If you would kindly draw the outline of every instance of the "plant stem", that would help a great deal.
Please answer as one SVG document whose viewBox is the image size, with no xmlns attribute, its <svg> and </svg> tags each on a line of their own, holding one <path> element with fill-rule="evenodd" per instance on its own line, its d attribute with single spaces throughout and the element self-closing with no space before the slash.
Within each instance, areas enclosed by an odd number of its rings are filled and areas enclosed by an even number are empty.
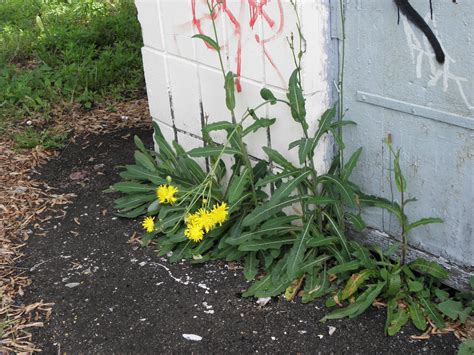
<svg viewBox="0 0 474 355">
<path fill-rule="evenodd" d="M 345 57 L 345 21 L 344 0 L 340 0 L 340 9 L 341 27 L 342 35 L 340 51 L 340 57 L 339 80 L 339 114 L 338 120 L 341 121 L 343 120 L 344 112 L 344 79 Z M 344 163 L 344 157 L 343 150 L 339 148 L 340 158 L 340 167 L 342 167 Z M 338 126 L 337 133 L 342 141 L 342 126 Z"/>
</svg>

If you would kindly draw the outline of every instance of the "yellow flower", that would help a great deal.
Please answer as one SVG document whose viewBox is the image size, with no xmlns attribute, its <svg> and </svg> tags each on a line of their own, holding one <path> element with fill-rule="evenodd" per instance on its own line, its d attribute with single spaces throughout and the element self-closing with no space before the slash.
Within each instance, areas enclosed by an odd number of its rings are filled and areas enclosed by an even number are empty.
<svg viewBox="0 0 474 355">
<path fill-rule="evenodd" d="M 213 229 L 213 228 L 216 224 L 212 212 L 208 211 L 203 208 L 201 208 L 197 211 L 196 215 L 198 215 L 200 224 L 202 227 L 206 232 L 206 233 Z"/>
<path fill-rule="evenodd" d="M 215 205 L 210 213 L 212 214 L 212 218 L 215 224 L 219 224 L 221 226 L 223 222 L 227 221 L 228 215 L 228 205 L 224 202 L 223 202 L 219 205 Z"/>
<path fill-rule="evenodd" d="M 174 186 L 170 185 L 161 185 L 157 188 L 156 192 L 157 198 L 158 198 L 160 203 L 165 204 L 173 204 L 175 203 L 177 199 L 174 195 L 178 192 L 178 188 Z"/>
<path fill-rule="evenodd" d="M 188 214 L 186 217 L 186 224 L 189 225 L 198 225 L 202 227 L 200 218 L 198 214 Z"/>
<path fill-rule="evenodd" d="M 199 242 L 203 239 L 204 235 L 204 232 L 202 228 L 199 224 L 188 224 L 186 230 L 185 228 L 184 234 L 187 238 L 195 242 Z"/>
<path fill-rule="evenodd" d="M 149 216 L 147 217 L 146 217 L 142 223 L 143 228 L 149 233 L 153 232 L 155 228 L 154 218 Z"/>
</svg>

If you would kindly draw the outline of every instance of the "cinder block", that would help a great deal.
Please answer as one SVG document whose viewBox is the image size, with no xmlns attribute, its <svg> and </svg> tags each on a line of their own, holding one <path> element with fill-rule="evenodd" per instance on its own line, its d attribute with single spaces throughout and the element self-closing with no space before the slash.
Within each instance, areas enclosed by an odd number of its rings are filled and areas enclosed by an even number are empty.
<svg viewBox="0 0 474 355">
<path fill-rule="evenodd" d="M 193 23 L 192 1 L 162 0 L 157 2 L 160 3 L 162 16 L 164 40 L 167 52 L 180 57 L 192 60 L 196 60 L 195 49 L 195 42 L 200 40 L 191 38 L 196 32 Z"/>
<path fill-rule="evenodd" d="M 163 44 L 162 38 L 162 34 L 160 28 L 160 22 L 159 11 L 158 7 L 159 3 L 158 1 L 150 0 L 135 0 L 136 5 L 138 14 L 138 19 L 141 25 L 144 45 L 161 51 L 164 49 Z"/>
<path fill-rule="evenodd" d="M 231 122 L 231 116 L 226 106 L 225 101 L 224 80 L 221 72 L 211 68 L 200 66 L 199 69 L 199 76 L 201 88 L 201 97 L 205 120 L 207 123 L 211 123 L 221 121 L 227 121 Z M 218 131 L 212 132 L 211 137 L 217 142 L 224 143 L 226 136 L 225 132 Z"/>
<path fill-rule="evenodd" d="M 288 80 L 293 70 L 295 69 L 287 38 L 289 38 L 292 32 L 296 37 L 297 31 L 296 22 L 296 15 L 292 4 L 288 0 L 284 1 L 276 1 L 268 2 L 261 10 L 265 12 L 265 16 L 261 19 L 263 26 L 263 37 L 260 42 L 264 49 L 265 77 L 266 83 L 282 89 L 286 89 Z"/>
<path fill-rule="evenodd" d="M 263 82 L 264 78 L 263 55 L 263 49 L 262 44 L 258 42 L 263 36 L 263 24 L 262 26 L 263 15 L 259 11 L 260 6 L 264 5 L 254 4 L 250 2 L 237 0 L 226 0 L 227 10 L 222 16 L 225 25 L 226 39 L 225 51 L 229 60 L 229 67 L 235 74 L 239 73 L 242 78 L 250 79 L 259 82 Z"/>
<path fill-rule="evenodd" d="M 337 63 L 329 60 L 327 48 L 331 45 L 329 22 L 329 3 L 324 1 L 307 1 L 300 4 L 300 16 L 306 43 L 306 51 L 302 61 L 303 73 L 302 77 L 303 87 L 307 94 L 327 92 L 329 90 L 328 71 L 331 64 L 334 65 Z"/>
<path fill-rule="evenodd" d="M 150 48 L 144 47 L 142 50 L 142 55 L 144 67 L 144 71 L 150 112 L 151 116 L 171 126 L 173 125 L 169 101 L 168 82 L 167 84 L 165 69 L 165 58 L 163 54 Z"/>
<path fill-rule="evenodd" d="M 199 86 L 197 68 L 196 64 L 183 59 L 172 57 L 168 57 L 168 66 L 171 90 L 173 103 L 174 121 L 176 127 L 183 130 L 197 135 L 201 135 L 201 118 L 200 107 Z"/>
<path fill-rule="evenodd" d="M 212 22 L 209 14 L 209 10 L 206 1 L 195 1 L 195 5 L 189 15 L 189 19 L 193 22 L 193 27 L 194 33 L 198 33 L 206 35 L 214 39 L 215 37 Z M 201 64 L 220 70 L 220 64 L 216 51 L 208 46 L 201 40 L 196 39 L 196 51 L 197 61 Z M 221 11 L 219 11 L 215 20 L 218 37 L 223 51 L 226 51 L 225 45 L 226 41 L 225 28 L 225 23 L 226 19 Z M 224 53 L 223 58 L 223 62 L 226 72 L 229 68 L 228 64 L 227 57 Z"/>
</svg>

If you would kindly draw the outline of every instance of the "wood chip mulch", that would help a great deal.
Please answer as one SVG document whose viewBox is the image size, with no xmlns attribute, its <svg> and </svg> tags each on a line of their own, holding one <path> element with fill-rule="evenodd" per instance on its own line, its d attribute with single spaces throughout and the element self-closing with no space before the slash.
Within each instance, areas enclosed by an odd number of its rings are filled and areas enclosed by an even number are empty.
<svg viewBox="0 0 474 355">
<path fill-rule="evenodd" d="M 14 149 L 14 142 L 4 134 L 0 139 L 0 295 L 0 353 L 18 352 L 23 353 L 30 353 L 41 350 L 35 347 L 30 330 L 35 327 L 42 327 L 49 318 L 53 309 L 53 304 L 43 300 L 27 305 L 22 305 L 15 302 L 15 297 L 23 295 L 24 290 L 33 282 L 28 275 L 29 270 L 16 266 L 20 260 L 29 256 L 22 254 L 23 247 L 30 236 L 40 237 L 46 233 L 42 228 L 43 224 L 51 219 L 64 217 L 65 212 L 63 208 L 66 204 L 73 203 L 74 194 L 57 194 L 54 189 L 43 182 L 31 177 L 39 166 L 59 154 L 59 152 L 47 151 L 38 146 L 34 149 L 20 151 Z M 53 125 L 48 124 L 48 129 L 70 134 L 69 141 L 73 141 L 77 135 L 102 134 L 129 127 L 149 126 L 151 122 L 146 99 L 141 99 L 115 104 L 113 111 L 100 107 L 90 111 L 75 109 L 69 112 L 59 109 L 53 112 Z M 26 119 L 24 124 L 39 128 L 45 127 L 45 121 L 40 118 Z"/>
</svg>

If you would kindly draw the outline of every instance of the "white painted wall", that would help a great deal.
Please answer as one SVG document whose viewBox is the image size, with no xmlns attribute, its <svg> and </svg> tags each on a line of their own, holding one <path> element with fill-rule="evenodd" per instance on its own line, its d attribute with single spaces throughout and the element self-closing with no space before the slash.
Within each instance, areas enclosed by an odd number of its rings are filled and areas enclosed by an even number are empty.
<svg viewBox="0 0 474 355">
<path fill-rule="evenodd" d="M 144 46 L 142 51 L 149 104 L 151 115 L 160 125 L 163 132 L 170 141 L 176 137 L 186 150 L 202 145 L 201 136 L 202 120 L 212 121 L 231 120 L 224 101 L 223 81 L 216 52 L 207 48 L 201 40 L 190 38 L 200 32 L 212 36 L 212 24 L 209 17 L 206 0 L 135 0 L 143 33 Z M 248 107 L 252 107 L 261 102 L 259 92 L 262 87 L 268 87 L 278 96 L 284 98 L 288 79 L 294 67 L 287 39 L 293 33 L 297 34 L 295 13 L 289 0 L 227 0 L 218 15 L 216 21 L 220 40 L 225 56 L 225 68 L 235 73 L 240 72 L 241 91 L 236 95 L 237 104 L 236 111 L 238 119 Z M 305 91 L 308 118 L 312 132 L 316 129 L 318 119 L 331 103 L 331 90 L 328 55 L 330 46 L 329 0 L 298 0 L 298 6 L 307 43 L 303 64 L 303 86 Z M 247 143 L 250 154 L 258 158 L 265 158 L 261 146 L 273 146 L 298 165 L 297 149 L 287 153 L 288 144 L 301 136 L 301 128 L 292 119 L 288 108 L 280 104 L 262 109 L 258 114 L 263 117 L 276 117 L 277 121 L 271 128 L 269 134 L 263 131 L 251 137 Z M 314 159 L 318 170 L 324 170 L 332 150 L 330 141 L 322 143 Z"/>
</svg>

